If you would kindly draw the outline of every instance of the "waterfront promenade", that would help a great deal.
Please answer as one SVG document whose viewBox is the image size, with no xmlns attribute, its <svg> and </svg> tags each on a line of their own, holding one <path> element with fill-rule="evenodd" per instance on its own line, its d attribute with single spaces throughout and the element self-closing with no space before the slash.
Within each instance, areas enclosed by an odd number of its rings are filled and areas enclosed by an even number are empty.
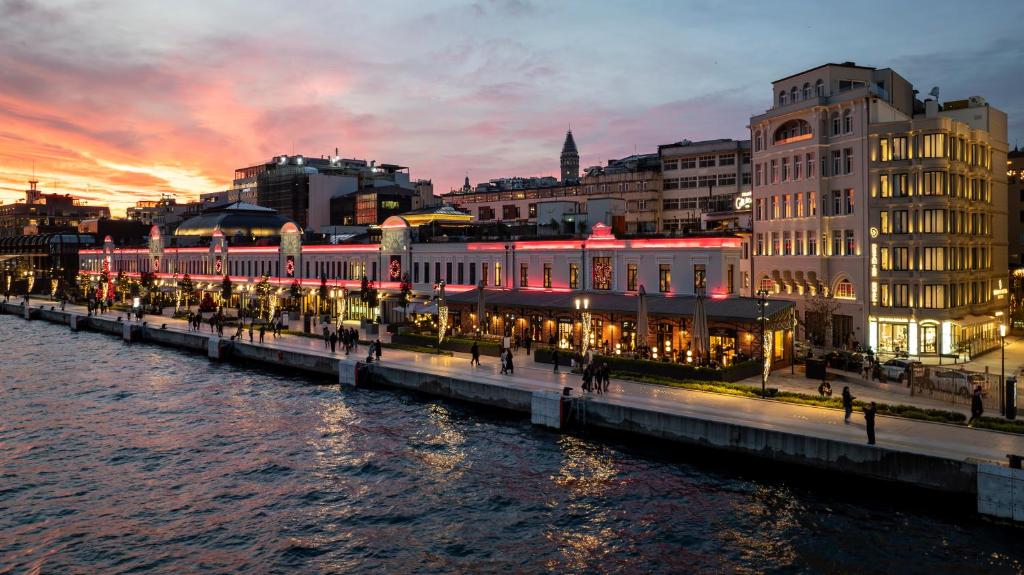
<svg viewBox="0 0 1024 575">
<path fill-rule="evenodd" d="M 840 410 L 791 404 L 775 401 L 672 388 L 612 379 L 609 394 L 587 396 L 590 402 L 613 404 L 668 414 L 726 423 L 862 446 L 866 441 L 863 415 L 855 412 L 847 425 Z M 883 416 L 877 418 L 877 442 L 879 448 L 918 454 L 956 461 L 1005 463 L 1007 453 L 1024 454 L 1024 436 L 966 427 Z M 452 356 L 428 354 L 385 348 L 381 364 L 411 371 L 482 382 L 502 387 L 527 391 L 561 391 L 563 387 L 572 387 L 574 396 L 580 394 L 580 378 L 564 368 L 560 374 L 553 373 L 550 365 L 534 363 L 522 350 L 515 356 L 515 375 L 500 375 L 497 358 L 484 358 L 482 367 L 469 366 L 469 355 L 456 353 Z M 296 335 L 285 335 L 275 339 L 268 330 L 263 346 L 273 349 L 288 350 L 327 357 L 345 357 L 343 351 L 333 354 L 325 348 L 322 339 Z M 149 315 L 150 326 L 166 323 L 169 330 L 188 331 L 185 321 Z M 364 361 L 367 348 L 361 344 L 351 358 Z M 84 307 L 68 305 L 66 311 L 86 315 Z M 104 317 L 124 316 L 123 312 L 107 312 Z M 32 307 L 52 304 L 36 300 Z M 210 334 L 209 327 L 205 324 L 201 333 Z M 242 341 L 248 342 L 247 330 Z M 257 332 L 254 345 L 259 345 Z M 224 330 L 226 340 L 230 330 Z"/>
</svg>

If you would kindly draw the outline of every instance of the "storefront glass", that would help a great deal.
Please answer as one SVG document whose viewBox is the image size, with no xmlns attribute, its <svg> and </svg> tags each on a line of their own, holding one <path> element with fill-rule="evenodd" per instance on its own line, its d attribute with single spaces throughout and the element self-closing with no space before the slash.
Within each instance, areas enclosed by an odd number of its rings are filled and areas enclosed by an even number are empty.
<svg viewBox="0 0 1024 575">
<path fill-rule="evenodd" d="M 909 325 L 904 323 L 897 323 L 879 322 L 878 326 L 879 332 L 879 350 L 881 351 L 894 353 L 908 350 L 909 330 Z"/>
<path fill-rule="evenodd" d="M 920 340 L 919 338 L 920 352 L 923 354 L 931 354 L 938 353 L 938 325 L 929 324 L 931 325 L 922 325 L 920 328 Z"/>
<path fill-rule="evenodd" d="M 559 319 L 558 324 L 558 347 L 561 349 L 568 349 L 572 346 L 573 336 L 573 322 L 569 319 Z"/>
</svg>

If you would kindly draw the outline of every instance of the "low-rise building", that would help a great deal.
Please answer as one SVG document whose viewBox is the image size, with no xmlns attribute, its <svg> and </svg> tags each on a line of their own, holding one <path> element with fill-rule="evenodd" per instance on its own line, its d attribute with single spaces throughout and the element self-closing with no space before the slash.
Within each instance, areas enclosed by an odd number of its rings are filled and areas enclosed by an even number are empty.
<svg viewBox="0 0 1024 575">
<path fill-rule="evenodd" d="M 46 194 L 39 190 L 37 180 L 29 180 L 30 189 L 25 191 L 26 201 L 0 205 L 0 237 L 54 233 L 75 233 L 80 222 L 87 219 L 110 218 L 109 207 L 88 205 L 83 201 L 68 194 Z"/>
</svg>

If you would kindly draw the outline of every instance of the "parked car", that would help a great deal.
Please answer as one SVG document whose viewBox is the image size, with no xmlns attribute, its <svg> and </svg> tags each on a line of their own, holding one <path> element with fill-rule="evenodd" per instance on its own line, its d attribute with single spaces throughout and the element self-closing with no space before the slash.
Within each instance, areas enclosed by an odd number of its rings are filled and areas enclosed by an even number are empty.
<svg viewBox="0 0 1024 575">
<path fill-rule="evenodd" d="M 916 368 L 923 365 L 919 362 L 906 359 L 895 358 L 887 361 L 881 365 L 882 375 L 888 380 L 894 380 L 902 384 L 908 379 L 908 370 L 912 368 Z"/>
<path fill-rule="evenodd" d="M 968 396 L 972 394 L 975 386 L 986 384 L 986 377 L 982 374 L 956 370 L 944 370 L 936 373 L 934 377 L 936 386 L 939 390 L 964 396 Z"/>
</svg>

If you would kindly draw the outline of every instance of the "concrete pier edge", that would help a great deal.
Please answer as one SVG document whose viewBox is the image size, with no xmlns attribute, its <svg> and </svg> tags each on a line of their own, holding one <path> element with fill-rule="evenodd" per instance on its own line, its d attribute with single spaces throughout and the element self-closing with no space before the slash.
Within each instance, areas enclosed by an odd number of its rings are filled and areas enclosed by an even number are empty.
<svg viewBox="0 0 1024 575">
<path fill-rule="evenodd" d="M 470 380 L 384 362 L 364 363 L 352 358 L 325 356 L 301 350 L 275 348 L 239 340 L 233 341 L 208 333 L 163 329 L 159 317 L 142 325 L 44 307 L 25 308 L 19 303 L 2 302 L 2 312 L 67 325 L 73 330 L 86 329 L 119 337 L 127 342 L 147 342 L 198 352 L 214 360 L 227 360 L 250 364 L 255 362 L 328 376 L 341 385 L 359 387 L 374 384 L 488 406 L 529 415 L 533 423 L 555 429 L 590 427 L 618 431 L 829 471 L 917 487 L 926 490 L 976 496 L 979 513 L 1019 521 L 1024 520 L 1024 472 L 972 460 L 961 461 L 929 455 L 809 436 L 603 401 L 574 398 L 565 401 L 556 391 L 531 391 L 480 380 Z"/>
</svg>

